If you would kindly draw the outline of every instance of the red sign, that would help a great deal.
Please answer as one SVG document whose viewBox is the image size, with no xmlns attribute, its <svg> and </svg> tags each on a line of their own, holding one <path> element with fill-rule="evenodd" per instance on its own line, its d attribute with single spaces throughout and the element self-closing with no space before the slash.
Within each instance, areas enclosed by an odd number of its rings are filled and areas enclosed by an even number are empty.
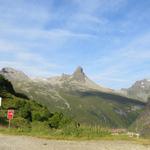
<svg viewBox="0 0 150 150">
<path fill-rule="evenodd" d="M 14 110 L 8 110 L 7 114 L 7 118 L 10 120 L 13 119 L 14 114 Z"/>
</svg>

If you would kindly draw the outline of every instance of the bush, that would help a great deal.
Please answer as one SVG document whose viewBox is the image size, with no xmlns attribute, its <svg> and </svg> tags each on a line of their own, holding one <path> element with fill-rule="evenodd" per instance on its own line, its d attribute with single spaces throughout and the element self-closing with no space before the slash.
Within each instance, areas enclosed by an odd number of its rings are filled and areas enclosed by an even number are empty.
<svg viewBox="0 0 150 150">
<path fill-rule="evenodd" d="M 29 122 L 25 119 L 21 117 L 18 117 L 11 120 L 11 126 L 15 128 L 23 129 L 27 129 L 31 128 L 31 126 Z"/>
<path fill-rule="evenodd" d="M 73 136 L 77 137 L 81 135 L 83 130 L 84 129 L 76 127 L 76 124 L 72 122 L 72 123 L 69 124 L 64 127 L 62 131 L 62 135 L 67 136 Z"/>
<path fill-rule="evenodd" d="M 49 125 L 51 128 L 55 128 L 55 129 L 59 128 L 60 125 L 63 117 L 63 114 L 61 113 L 56 112 L 56 114 L 55 112 L 51 118 L 49 118 L 48 123 L 49 121 Z"/>
<path fill-rule="evenodd" d="M 32 120 L 35 121 L 46 121 L 50 118 L 49 117 L 53 116 L 52 115 L 48 110 L 44 108 L 40 108 L 40 110 L 33 110 L 32 113 Z"/>
<path fill-rule="evenodd" d="M 21 117 L 28 120 L 28 121 L 32 121 L 32 117 L 30 105 L 29 103 L 26 103 L 24 107 L 21 107 L 19 113 Z"/>
<path fill-rule="evenodd" d="M 7 111 L 3 110 L 0 110 L 0 125 L 3 126 L 7 126 L 8 124 L 7 115 Z"/>
</svg>

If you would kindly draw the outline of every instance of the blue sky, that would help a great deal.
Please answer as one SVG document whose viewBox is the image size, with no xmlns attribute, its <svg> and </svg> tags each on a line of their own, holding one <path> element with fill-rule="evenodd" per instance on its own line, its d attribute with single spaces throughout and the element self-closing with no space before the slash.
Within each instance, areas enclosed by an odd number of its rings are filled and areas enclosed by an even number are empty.
<svg viewBox="0 0 150 150">
<path fill-rule="evenodd" d="M 42 76 L 46 77 L 51 76 L 58 75 L 62 73 L 66 73 L 71 74 L 77 66 L 82 66 L 89 77 L 99 84 L 108 87 L 116 89 L 124 87 L 129 87 L 134 81 L 145 78 L 150 78 L 150 0 L 0 0 L 0 68 L 7 67 L 13 67 L 22 70 L 30 76 Z"/>
</svg>

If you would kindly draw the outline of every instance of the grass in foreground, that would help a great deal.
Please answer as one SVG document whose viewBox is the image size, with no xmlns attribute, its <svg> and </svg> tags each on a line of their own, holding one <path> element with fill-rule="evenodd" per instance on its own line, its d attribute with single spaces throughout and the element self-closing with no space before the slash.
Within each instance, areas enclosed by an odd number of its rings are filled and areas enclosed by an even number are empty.
<svg viewBox="0 0 150 150">
<path fill-rule="evenodd" d="M 119 140 L 128 141 L 139 144 L 150 145 L 150 140 L 148 139 L 139 138 L 139 139 L 134 137 L 130 137 L 124 134 L 115 135 L 111 135 L 111 133 L 106 129 L 98 127 L 90 127 L 82 126 L 78 128 L 67 127 L 62 129 L 47 129 L 40 126 L 38 126 L 30 130 L 28 129 L 17 129 L 13 128 L 7 129 L 9 128 L 4 128 L 0 127 L 0 132 L 1 134 L 12 135 L 30 136 L 35 137 L 48 139 L 59 140 L 73 140 L 78 141 L 78 140 L 82 141 L 87 140 L 109 140 L 113 141 L 111 140 L 117 141 L 115 140 L 121 141 Z"/>
</svg>

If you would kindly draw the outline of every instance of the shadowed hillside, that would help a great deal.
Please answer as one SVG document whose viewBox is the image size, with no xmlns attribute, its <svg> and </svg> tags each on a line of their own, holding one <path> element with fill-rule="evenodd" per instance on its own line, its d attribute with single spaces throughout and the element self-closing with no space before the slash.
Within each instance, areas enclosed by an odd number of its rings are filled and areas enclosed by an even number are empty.
<svg viewBox="0 0 150 150">
<path fill-rule="evenodd" d="M 139 115 L 136 121 L 132 124 L 131 129 L 137 132 L 140 132 L 142 136 L 147 137 L 149 137 L 150 139 L 150 98 L 146 107 L 145 107 L 143 112 Z"/>
<path fill-rule="evenodd" d="M 81 67 L 78 67 L 72 75 L 68 75 L 64 74 L 61 76 L 48 78 L 44 79 L 45 78 L 31 79 L 28 77 L 23 72 L 15 70 L 11 68 L 4 68 L 0 73 L 3 74 L 6 78 L 10 80 L 14 87 L 17 92 L 26 94 L 30 99 L 35 99 L 39 103 L 47 107 L 50 111 L 54 112 L 56 111 L 65 113 L 69 117 L 73 118 L 82 124 L 94 125 L 98 125 L 106 127 L 116 127 L 123 128 L 127 127 L 132 124 L 139 114 L 144 106 L 144 103 L 140 102 L 136 100 L 121 96 L 114 93 L 113 94 L 113 90 L 99 86 L 88 78 Z"/>
<path fill-rule="evenodd" d="M 72 120 L 68 118 L 67 118 L 61 113 L 56 112 L 52 113 L 45 107 L 33 100 L 29 100 L 24 94 L 19 94 L 14 91 L 13 87 L 9 81 L 2 76 L 0 74 L 0 97 L 2 97 L 2 103 L 0 117 L 0 126 L 8 127 L 7 112 L 7 110 L 11 108 L 12 109 L 14 109 L 15 113 L 14 112 L 14 117 L 11 122 L 11 127 L 29 131 L 32 130 L 38 126 L 38 128 L 41 128 L 42 127 L 45 132 L 47 132 L 52 128 L 58 128 L 61 126 L 66 125 L 72 122 Z"/>
</svg>

